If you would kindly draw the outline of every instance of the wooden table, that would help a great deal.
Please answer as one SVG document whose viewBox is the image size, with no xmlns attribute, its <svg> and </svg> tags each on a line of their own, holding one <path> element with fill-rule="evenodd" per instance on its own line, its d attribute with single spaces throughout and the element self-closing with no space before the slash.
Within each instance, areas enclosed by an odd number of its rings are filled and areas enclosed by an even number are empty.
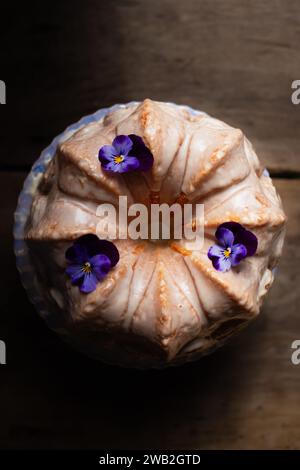
<svg viewBox="0 0 300 470">
<path fill-rule="evenodd" d="M 300 448 L 300 367 L 291 363 L 291 343 L 300 337 L 300 239 L 300 167 L 299 148 L 300 106 L 293 105 L 290 98 L 292 81 L 300 78 L 299 64 L 300 14 L 298 1 L 185 0 L 128 0 L 105 2 L 75 0 L 58 4 L 48 1 L 31 6 L 27 1 L 16 16 L 15 8 L 7 2 L 3 12 L 1 63 L 7 90 L 7 104 L 0 107 L 1 125 L 0 195 L 1 203 L 0 337 L 7 345 L 7 365 L 0 367 L 0 448 L 148 448 L 201 449 Z M 21 287 L 12 252 L 12 221 L 17 198 L 27 171 L 40 152 L 54 136 L 69 124 L 100 107 L 143 97 L 188 104 L 204 110 L 242 129 L 252 139 L 261 158 L 270 169 L 289 218 L 286 242 L 276 281 L 257 321 L 229 344 L 214 354 L 188 366 L 162 371 L 141 372 L 108 367 L 88 359 L 68 348 L 39 319 Z"/>
</svg>

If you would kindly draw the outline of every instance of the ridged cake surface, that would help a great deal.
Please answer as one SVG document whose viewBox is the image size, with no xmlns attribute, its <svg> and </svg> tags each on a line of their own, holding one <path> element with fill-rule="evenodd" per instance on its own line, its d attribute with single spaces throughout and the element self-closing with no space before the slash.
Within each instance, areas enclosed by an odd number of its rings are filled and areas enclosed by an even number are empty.
<svg viewBox="0 0 300 470">
<path fill-rule="evenodd" d="M 273 270 L 281 254 L 284 236 L 285 217 L 280 200 L 269 176 L 264 172 L 251 144 L 241 131 L 203 114 L 193 115 L 184 107 L 148 100 L 116 111 L 99 121 L 85 126 L 60 145 L 35 193 L 26 231 L 26 238 L 39 289 L 42 291 L 54 328 L 87 354 L 111 363 L 137 367 L 156 367 L 181 363 L 201 356 L 223 343 L 226 338 L 238 331 L 258 314 L 264 296 L 273 282 Z M 96 212 L 99 204 L 112 203 L 118 211 L 119 196 L 127 196 L 129 204 L 139 202 L 148 206 L 152 203 L 203 203 L 205 240 L 201 251 L 188 248 L 187 240 L 114 240 L 121 256 L 119 262 L 93 292 L 83 295 L 66 275 L 65 251 L 81 234 L 96 233 L 99 220 Z M 135 134 L 141 136 L 153 155 L 154 163 L 151 171 L 137 174 L 109 174 L 102 170 L 98 157 L 99 149 L 121 134 Z M 235 268 L 225 272 L 216 271 L 207 255 L 209 247 L 214 243 L 217 226 L 228 221 L 238 222 L 255 234 L 258 240 L 258 251 Z"/>
</svg>

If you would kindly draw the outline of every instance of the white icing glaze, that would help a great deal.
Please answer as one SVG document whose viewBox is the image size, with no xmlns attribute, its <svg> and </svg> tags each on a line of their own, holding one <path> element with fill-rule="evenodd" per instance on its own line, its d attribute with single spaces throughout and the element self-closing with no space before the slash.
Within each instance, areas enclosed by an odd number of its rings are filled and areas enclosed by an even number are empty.
<svg viewBox="0 0 300 470">
<path fill-rule="evenodd" d="M 161 366 L 194 359 L 221 344 L 226 337 L 237 331 L 258 314 L 262 299 L 273 281 L 271 270 L 277 263 L 283 246 L 285 217 L 280 200 L 270 178 L 264 175 L 252 146 L 241 132 L 216 119 L 201 114 L 193 116 L 183 108 L 174 105 L 146 100 L 140 104 L 117 110 L 102 120 L 85 126 L 61 144 L 34 196 L 27 234 L 29 249 L 46 302 L 57 324 L 56 329 L 61 331 L 79 347 L 89 354 L 114 363 L 138 367 Z M 121 256 L 119 263 L 98 286 L 96 290 L 88 295 L 81 294 L 78 288 L 71 285 L 65 273 L 65 251 L 72 241 L 85 233 L 95 233 L 98 220 L 96 209 L 99 203 L 110 202 L 117 207 L 119 194 L 128 196 L 128 203 L 137 202 L 149 204 L 159 197 L 161 202 L 203 202 L 205 207 L 205 244 L 200 252 L 189 251 L 185 240 L 160 243 L 120 240 L 115 241 Z M 224 274 L 214 270 L 207 256 L 208 247 L 214 243 L 214 233 L 218 225 L 229 220 L 237 221 L 250 229 L 257 235 L 259 242 L 257 254 L 245 260 L 236 268 Z M 101 145 L 110 144 L 117 134 L 139 134 L 154 154 L 153 169 L 148 174 L 107 175 L 102 170 L 97 156 Z"/>
</svg>

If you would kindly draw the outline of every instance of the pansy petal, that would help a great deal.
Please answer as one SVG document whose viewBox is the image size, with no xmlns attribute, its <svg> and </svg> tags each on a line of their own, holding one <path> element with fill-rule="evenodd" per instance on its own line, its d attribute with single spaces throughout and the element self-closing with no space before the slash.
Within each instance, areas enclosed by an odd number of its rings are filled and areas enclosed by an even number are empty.
<svg viewBox="0 0 300 470">
<path fill-rule="evenodd" d="M 118 263 L 120 256 L 119 257 L 119 252 L 116 246 L 111 242 L 107 240 L 100 240 L 98 239 L 100 243 L 99 242 L 99 247 L 100 253 L 106 255 L 109 259 L 111 263 L 111 267 L 113 267 Z"/>
<path fill-rule="evenodd" d="M 151 151 L 150 150 L 145 144 L 143 140 L 140 136 L 134 134 L 130 134 L 128 137 L 130 138 L 133 144 L 132 150 L 131 153 L 132 154 L 138 157 L 142 155 L 147 156 L 152 155 Z"/>
<path fill-rule="evenodd" d="M 232 266 L 235 266 L 239 264 L 247 255 L 247 251 L 246 247 L 242 244 L 236 244 L 232 246 L 230 257 Z"/>
<path fill-rule="evenodd" d="M 245 230 L 243 226 L 236 222 L 230 221 L 228 222 L 223 223 L 217 228 L 225 228 L 231 231 L 233 233 L 234 237 L 238 231 L 239 232 L 241 230 Z"/>
<path fill-rule="evenodd" d="M 207 254 L 208 258 L 212 260 L 215 257 L 222 257 L 223 255 L 224 248 L 217 245 L 214 245 L 210 247 Z"/>
<path fill-rule="evenodd" d="M 148 149 L 145 144 L 142 138 L 139 136 L 135 134 L 129 134 L 128 136 L 131 140 L 133 144 L 133 149 L 138 152 L 143 151 L 146 147 L 147 151 Z"/>
<path fill-rule="evenodd" d="M 98 281 L 96 277 L 93 273 L 85 273 L 83 281 L 81 285 L 80 286 L 80 291 L 84 293 L 89 293 L 95 290 L 97 285 Z"/>
<path fill-rule="evenodd" d="M 124 135 L 119 135 L 114 139 L 112 144 L 116 151 L 118 155 L 127 155 L 131 149 L 133 145 L 132 141 L 128 136 Z"/>
<path fill-rule="evenodd" d="M 138 159 L 135 157 L 131 156 L 127 156 L 122 163 L 119 164 L 120 169 L 120 173 L 124 173 L 132 171 L 139 169 L 140 164 Z"/>
<path fill-rule="evenodd" d="M 231 230 L 224 228 L 218 227 L 217 232 L 216 230 L 215 236 L 222 246 L 227 247 L 231 247 L 233 244 L 234 240 L 234 236 Z"/>
<path fill-rule="evenodd" d="M 114 161 L 109 161 L 111 162 L 102 163 L 102 168 L 106 171 L 114 172 L 116 173 L 120 172 L 120 164 L 119 164 Z"/>
<path fill-rule="evenodd" d="M 101 163 L 106 163 L 114 160 L 114 159 L 117 154 L 116 149 L 111 145 L 104 145 L 104 146 L 100 148 L 98 157 Z"/>
<path fill-rule="evenodd" d="M 212 263 L 215 269 L 219 271 L 224 272 L 229 271 L 231 267 L 231 262 L 230 258 L 227 258 L 223 256 L 224 257 L 215 257 L 212 259 Z"/>
<path fill-rule="evenodd" d="M 254 255 L 257 249 L 258 243 L 257 237 L 252 232 L 245 229 L 243 229 L 238 232 L 235 237 L 235 243 L 241 244 L 245 246 L 247 251 L 247 256 L 251 256 Z"/>
<path fill-rule="evenodd" d="M 93 234 L 87 234 L 82 236 L 75 242 L 85 246 L 86 250 L 88 254 L 86 259 L 83 261 L 89 261 L 94 256 L 100 254 L 105 254 L 110 259 L 112 266 L 115 266 L 119 260 L 119 253 L 117 248 L 111 241 L 107 240 L 103 240 L 99 239 L 97 235 Z"/>
<path fill-rule="evenodd" d="M 78 282 L 84 275 L 84 271 L 82 269 L 82 265 L 74 265 L 70 264 L 66 269 L 66 272 L 71 279 L 71 280 L 73 284 Z"/>
<path fill-rule="evenodd" d="M 151 169 L 153 165 L 154 161 L 152 154 L 149 156 L 144 156 L 139 158 L 139 170 L 142 171 L 147 171 Z"/>
<path fill-rule="evenodd" d="M 96 289 L 97 282 L 102 279 L 108 272 L 111 267 L 116 265 L 119 260 L 119 253 L 117 247 L 111 242 L 107 240 L 100 240 L 95 234 L 87 234 L 78 238 L 74 244 L 66 251 L 66 257 L 68 253 L 69 258 L 80 257 L 82 258 L 81 263 L 72 263 L 66 267 L 66 272 L 70 277 L 73 284 L 77 284 L 81 292 L 88 293 Z M 88 261 L 91 265 L 91 272 L 84 272 L 82 264 Z"/>
<path fill-rule="evenodd" d="M 78 264 L 78 265 L 82 264 L 87 261 L 88 255 L 86 247 L 77 240 L 72 246 L 67 249 L 65 255 L 66 259 L 72 263 L 73 264 Z"/>
<path fill-rule="evenodd" d="M 134 134 L 130 134 L 129 136 L 133 143 L 133 146 L 130 152 L 131 155 L 137 157 L 140 163 L 139 170 L 143 171 L 147 171 L 153 166 L 154 160 L 153 156 L 149 148 L 146 146 L 141 137 Z"/>
<path fill-rule="evenodd" d="M 107 274 L 111 268 L 111 262 L 109 258 L 105 255 L 103 254 L 99 254 L 101 255 L 95 255 L 94 257 L 90 258 L 91 268 L 92 266 L 92 272 L 100 282 Z"/>
</svg>

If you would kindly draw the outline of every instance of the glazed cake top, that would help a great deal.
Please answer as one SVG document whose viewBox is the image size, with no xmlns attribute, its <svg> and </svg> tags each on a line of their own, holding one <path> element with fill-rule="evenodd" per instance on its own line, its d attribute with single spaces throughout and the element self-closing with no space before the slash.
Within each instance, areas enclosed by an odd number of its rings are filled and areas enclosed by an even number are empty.
<svg viewBox="0 0 300 470">
<path fill-rule="evenodd" d="M 242 311 L 241 319 L 257 314 L 262 298 L 273 281 L 272 269 L 277 263 L 283 245 L 285 216 L 278 196 L 270 178 L 264 172 L 251 144 L 241 131 L 204 114 L 193 115 L 184 107 L 148 100 L 139 104 L 124 107 L 108 115 L 103 119 L 85 126 L 61 143 L 35 195 L 27 231 L 27 239 L 31 242 L 45 242 L 52 258 L 48 265 L 52 271 L 45 276 L 58 294 L 55 301 L 74 318 L 101 318 L 101 322 L 138 332 L 157 343 L 173 357 L 186 345 L 202 337 L 215 319 L 228 319 Z M 66 279 L 64 272 L 64 254 L 71 241 L 86 233 L 96 233 L 97 222 L 96 209 L 100 203 L 109 202 L 117 207 L 119 195 L 127 195 L 128 203 L 139 202 L 149 205 L 153 202 L 204 203 L 205 229 L 205 243 L 200 253 L 188 250 L 184 239 L 159 245 L 147 241 L 115 240 L 120 254 L 120 261 L 93 293 L 83 297 Z M 208 247 L 213 243 L 216 227 L 227 221 L 238 222 L 255 233 L 259 241 L 256 255 L 247 259 L 236 269 L 222 274 L 215 270 L 207 256 Z M 99 148 L 108 144 L 119 134 L 138 134 L 153 153 L 154 163 L 151 171 L 143 174 L 111 175 L 102 170 L 98 157 Z"/>
</svg>

